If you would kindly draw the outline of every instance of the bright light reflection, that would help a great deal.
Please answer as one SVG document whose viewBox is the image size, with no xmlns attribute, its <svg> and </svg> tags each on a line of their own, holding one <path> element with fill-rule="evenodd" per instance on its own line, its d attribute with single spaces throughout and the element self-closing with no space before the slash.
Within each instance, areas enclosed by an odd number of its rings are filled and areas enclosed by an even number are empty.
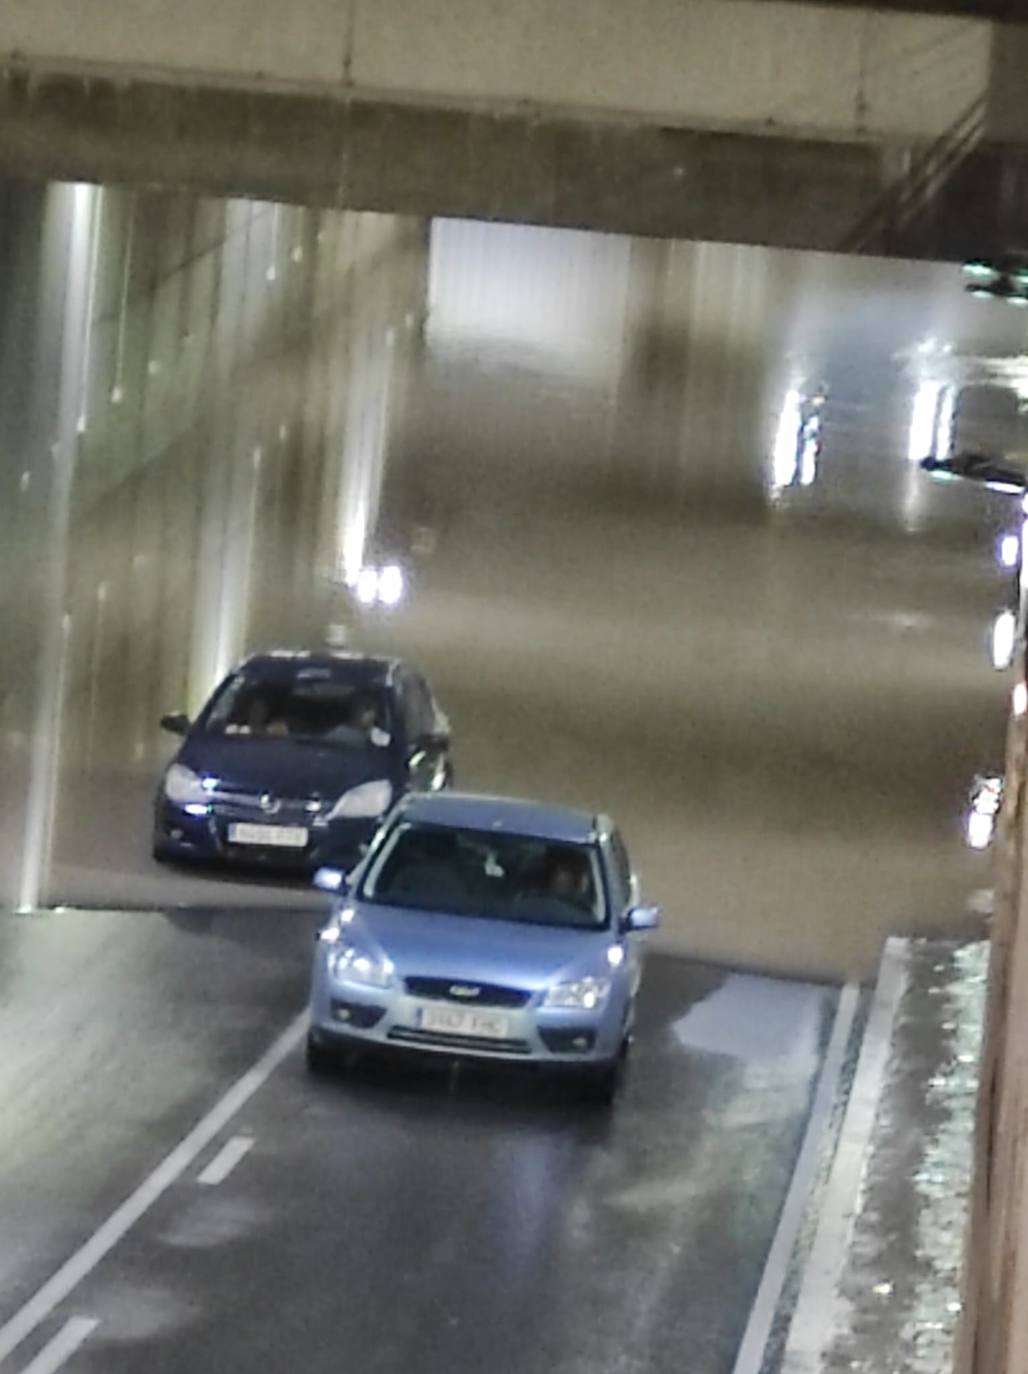
<svg viewBox="0 0 1028 1374">
<path fill-rule="evenodd" d="M 979 850 L 987 848 L 991 841 L 995 825 L 995 819 L 992 815 L 972 810 L 967 819 L 966 830 L 967 841 L 970 847 Z"/>
<path fill-rule="evenodd" d="M 1013 569 L 1018 565 L 1021 555 L 1022 541 L 1024 537 L 1023 531 L 1021 536 L 1010 534 L 1004 535 L 999 542 L 998 551 L 998 560 L 1001 566 L 1008 569 Z"/>
<path fill-rule="evenodd" d="M 383 567 L 378 574 L 378 598 L 383 605 L 394 606 L 400 602 L 404 594 L 405 584 L 402 570 L 398 565 L 390 564 Z"/>
<path fill-rule="evenodd" d="M 993 667 L 1001 671 L 1009 667 L 1013 660 L 1016 641 L 1017 619 L 1013 611 L 1006 609 L 997 615 L 993 625 L 992 634 L 991 652 Z"/>
<path fill-rule="evenodd" d="M 1012 708 L 1014 716 L 1019 718 L 1024 716 L 1028 710 L 1028 687 L 1023 681 L 1017 683 L 1014 688 L 1012 694 Z"/>
<path fill-rule="evenodd" d="M 608 948 L 607 953 L 607 959 L 609 964 L 613 969 L 621 966 L 624 961 L 624 951 L 621 946 L 613 945 Z"/>
<path fill-rule="evenodd" d="M 802 424 L 799 392 L 791 387 L 784 395 L 776 432 L 773 453 L 772 488 L 776 492 L 790 485 L 796 478 L 798 466 L 798 436 Z"/>
<path fill-rule="evenodd" d="M 935 456 L 940 459 L 948 458 L 951 454 L 953 445 L 953 427 L 956 398 L 956 389 L 952 386 L 947 386 L 944 390 L 939 404 L 935 434 Z"/>
<path fill-rule="evenodd" d="M 799 480 L 801 486 L 807 487 L 813 484 L 816 478 L 817 460 L 819 448 L 820 418 L 815 414 L 808 420 L 801 433 L 802 443 L 799 468 Z"/>
<path fill-rule="evenodd" d="M 920 383 L 914 397 L 909 434 L 908 459 L 912 462 L 918 462 L 934 453 L 933 447 L 937 432 L 937 417 L 942 386 L 941 382 L 925 380 Z"/>
<path fill-rule="evenodd" d="M 363 567 L 356 578 L 355 593 L 358 600 L 362 605 L 368 606 L 373 605 L 378 595 L 379 583 L 379 577 L 378 570 L 372 567 Z"/>
</svg>

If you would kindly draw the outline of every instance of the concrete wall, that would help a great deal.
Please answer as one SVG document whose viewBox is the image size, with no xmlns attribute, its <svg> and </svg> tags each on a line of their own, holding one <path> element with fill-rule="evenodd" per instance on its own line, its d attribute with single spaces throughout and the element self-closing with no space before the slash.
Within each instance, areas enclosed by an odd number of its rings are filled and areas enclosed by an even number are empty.
<svg viewBox="0 0 1028 1374">
<path fill-rule="evenodd" d="M 0 461 L 0 552 L 6 661 L 0 705 L 0 904 L 61 897 L 63 869 L 100 862 L 97 823 L 139 816 L 167 748 L 157 722 L 168 709 L 194 709 L 239 653 L 266 642 L 321 642 L 343 556 L 361 557 L 363 532 L 373 531 L 383 461 L 403 395 L 389 383 L 403 352 L 415 346 L 424 298 L 425 232 L 415 221 L 69 186 L 6 186 L 0 241 L 5 396 Z"/>
<path fill-rule="evenodd" d="M 483 217 L 782 246 L 940 256 L 987 251 L 1020 230 L 1028 197 L 1028 156 L 1008 147 L 981 153 L 991 137 L 1028 144 L 1028 108 L 1017 64 L 999 60 L 1024 32 L 983 20 L 765 0 L 515 0 L 298 0 L 286 10 L 253 0 L 211 6 L 188 0 L 170 9 L 147 0 L 13 0 L 0 11 L 0 169 L 14 174 L 146 183 L 364 209 Z M 914 186 L 917 215 L 938 203 L 958 167 L 964 181 L 927 230 L 913 236 L 892 202 Z"/>
</svg>

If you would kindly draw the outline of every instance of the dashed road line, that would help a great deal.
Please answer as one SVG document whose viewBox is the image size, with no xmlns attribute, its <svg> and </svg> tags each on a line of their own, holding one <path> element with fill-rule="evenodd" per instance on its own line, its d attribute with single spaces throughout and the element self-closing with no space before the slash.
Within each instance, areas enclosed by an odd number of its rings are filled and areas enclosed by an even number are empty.
<svg viewBox="0 0 1028 1374">
<path fill-rule="evenodd" d="M 230 1138 L 199 1175 L 197 1180 L 199 1184 L 207 1186 L 217 1186 L 225 1180 L 253 1147 L 255 1140 L 253 1136 L 240 1134 Z"/>
<path fill-rule="evenodd" d="M 248 1072 L 236 1081 L 196 1125 L 98 1229 L 0 1329 L 0 1363 L 48 1317 L 98 1265 L 169 1188 L 174 1184 L 255 1094 L 275 1070 L 300 1043 L 307 1029 L 308 1011 L 301 1011 Z"/>
<path fill-rule="evenodd" d="M 70 1318 L 60 1330 L 39 1352 L 29 1365 L 23 1370 L 23 1374 L 55 1374 L 69 1357 L 76 1352 L 98 1325 L 97 1319 L 78 1316 Z"/>
</svg>

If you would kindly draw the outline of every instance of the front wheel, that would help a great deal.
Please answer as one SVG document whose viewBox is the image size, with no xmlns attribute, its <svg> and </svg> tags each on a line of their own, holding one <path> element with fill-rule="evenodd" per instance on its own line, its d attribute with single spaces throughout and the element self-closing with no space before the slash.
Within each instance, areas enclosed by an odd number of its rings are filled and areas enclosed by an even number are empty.
<svg viewBox="0 0 1028 1374">
<path fill-rule="evenodd" d="M 615 1060 L 589 1069 L 583 1078 L 581 1086 L 582 1098 L 586 1105 L 603 1109 L 610 1109 L 617 1099 L 623 1086 L 626 1056 L 624 1049 Z"/>
<path fill-rule="evenodd" d="M 335 1055 L 308 1033 L 305 1051 L 305 1063 L 307 1071 L 314 1076 L 323 1077 L 328 1075 L 336 1069 L 338 1061 Z"/>
</svg>

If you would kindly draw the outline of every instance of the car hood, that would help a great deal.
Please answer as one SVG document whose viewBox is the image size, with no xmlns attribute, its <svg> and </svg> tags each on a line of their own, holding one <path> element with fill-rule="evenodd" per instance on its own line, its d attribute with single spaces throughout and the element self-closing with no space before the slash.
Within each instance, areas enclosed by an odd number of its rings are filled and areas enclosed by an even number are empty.
<svg viewBox="0 0 1028 1374">
<path fill-rule="evenodd" d="M 281 739 L 260 739 L 213 736 L 197 736 L 187 740 L 178 754 L 178 761 L 198 773 L 218 777 L 222 790 L 247 793 L 269 792 L 284 797 L 313 797 L 336 798 L 343 792 L 364 782 L 385 777 L 395 782 L 391 751 L 372 746 L 362 749 L 316 745 Z"/>
<path fill-rule="evenodd" d="M 377 954 L 389 956 L 401 977 L 418 975 L 539 990 L 560 974 L 582 976 L 589 971 L 610 972 L 605 953 L 614 938 L 608 929 L 596 932 L 409 910 L 357 902 L 352 935 L 369 943 Z"/>
</svg>

